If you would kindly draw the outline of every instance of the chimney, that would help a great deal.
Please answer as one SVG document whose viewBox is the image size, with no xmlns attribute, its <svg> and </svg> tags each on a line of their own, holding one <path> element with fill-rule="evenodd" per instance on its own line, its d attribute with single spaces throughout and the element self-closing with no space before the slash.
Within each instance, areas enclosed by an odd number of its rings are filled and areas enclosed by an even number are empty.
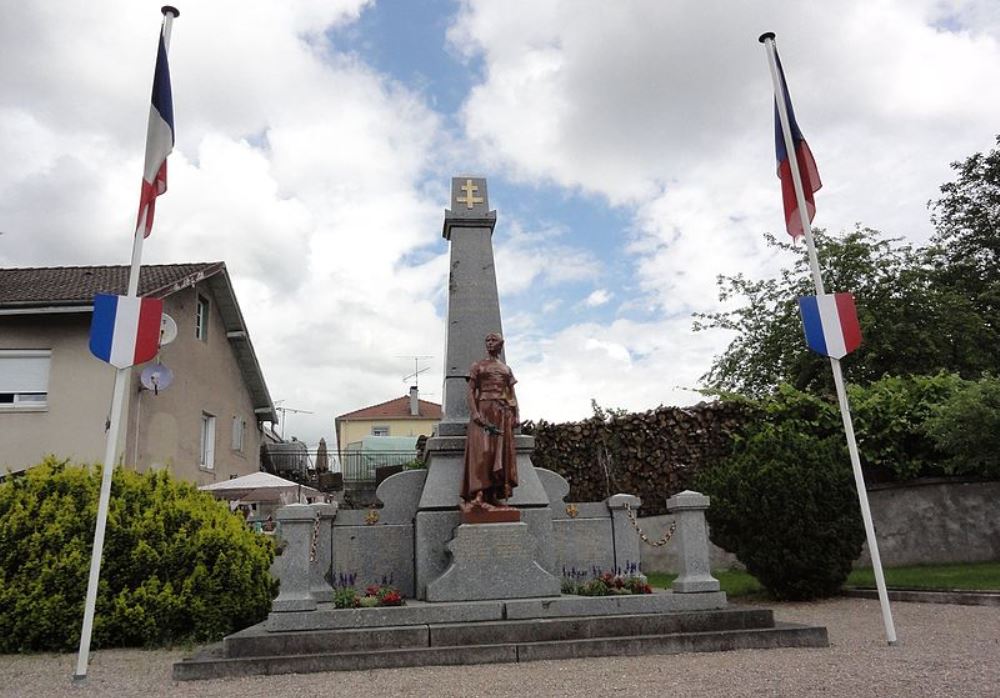
<svg viewBox="0 0 1000 698">
<path fill-rule="evenodd" d="M 410 409 L 410 416 L 419 416 L 420 412 L 419 413 L 418 386 L 411 386 L 409 391 Z"/>
</svg>

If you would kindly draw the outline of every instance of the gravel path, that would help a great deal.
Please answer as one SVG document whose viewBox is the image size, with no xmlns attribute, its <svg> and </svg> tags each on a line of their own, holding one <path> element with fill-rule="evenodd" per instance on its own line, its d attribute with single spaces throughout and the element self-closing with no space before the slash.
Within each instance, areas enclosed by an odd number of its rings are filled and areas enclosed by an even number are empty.
<svg viewBox="0 0 1000 698">
<path fill-rule="evenodd" d="M 438 667 L 298 675 L 177 683 L 171 682 L 171 664 L 183 655 L 182 650 L 110 650 L 93 653 L 87 683 L 75 686 L 71 680 L 76 655 L 0 655 L 0 696 L 144 696 L 240 696 L 306 697 L 351 696 L 594 696 L 612 691 L 631 696 L 677 695 L 682 696 L 921 696 L 925 698 L 952 696 L 1000 696 L 1000 608 L 895 602 L 893 609 L 900 646 L 887 647 L 877 601 L 842 598 L 809 604 L 769 604 L 778 619 L 827 626 L 832 644 L 828 649 L 750 650 L 720 653 L 567 660 L 493 666 Z"/>
</svg>

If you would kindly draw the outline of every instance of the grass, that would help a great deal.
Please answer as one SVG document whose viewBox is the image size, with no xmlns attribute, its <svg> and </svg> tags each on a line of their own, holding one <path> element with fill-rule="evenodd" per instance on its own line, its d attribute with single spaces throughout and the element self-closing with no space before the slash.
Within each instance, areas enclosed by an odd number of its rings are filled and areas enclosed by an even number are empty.
<svg viewBox="0 0 1000 698">
<path fill-rule="evenodd" d="M 955 589 L 985 591 L 1000 591 L 1000 562 L 953 565 L 932 565 L 885 568 L 887 587 L 950 590 Z M 761 597 L 766 595 L 766 591 L 757 579 L 746 572 L 738 570 L 714 570 L 712 574 L 720 583 L 721 589 L 731 598 Z M 873 569 L 862 568 L 852 571 L 844 586 L 875 587 Z M 669 588 L 676 575 L 661 573 L 648 573 L 649 583 L 656 588 Z"/>
<path fill-rule="evenodd" d="M 898 567 L 885 569 L 886 585 L 890 587 L 928 589 L 954 589 L 988 591 L 1000 591 L 1000 562 L 970 564 Z M 849 576 L 846 586 L 875 587 L 874 571 L 869 568 L 855 569 Z"/>
<path fill-rule="evenodd" d="M 722 591 L 726 592 L 729 597 L 750 597 L 764 595 L 764 589 L 757 579 L 744 571 L 736 570 L 713 570 L 712 575 L 719 580 Z M 664 588 L 669 589 L 677 575 L 662 573 L 648 573 L 649 583 L 655 588 Z"/>
</svg>

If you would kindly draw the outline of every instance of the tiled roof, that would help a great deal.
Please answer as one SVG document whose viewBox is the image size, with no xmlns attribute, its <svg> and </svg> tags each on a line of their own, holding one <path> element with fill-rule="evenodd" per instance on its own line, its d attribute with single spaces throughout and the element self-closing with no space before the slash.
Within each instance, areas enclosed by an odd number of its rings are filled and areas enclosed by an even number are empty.
<svg viewBox="0 0 1000 698">
<path fill-rule="evenodd" d="M 47 305 L 89 305 L 96 293 L 126 294 L 129 270 L 129 265 L 111 266 L 25 268 L 0 268 L 0 307 Z M 186 286 L 187 279 L 208 277 L 225 267 L 222 262 L 158 265 L 143 265 L 140 272 L 139 295 L 161 297 L 169 294 L 175 285 Z"/>
<path fill-rule="evenodd" d="M 336 420 L 398 419 L 409 418 L 442 419 L 442 408 L 440 404 L 418 399 L 419 407 L 419 415 L 410 415 L 410 399 L 408 395 L 337 416 Z"/>
</svg>

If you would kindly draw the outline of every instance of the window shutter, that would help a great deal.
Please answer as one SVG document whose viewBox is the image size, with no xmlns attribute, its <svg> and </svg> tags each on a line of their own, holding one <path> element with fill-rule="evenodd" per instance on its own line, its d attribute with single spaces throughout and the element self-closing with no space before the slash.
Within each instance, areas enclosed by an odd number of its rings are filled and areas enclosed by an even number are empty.
<svg viewBox="0 0 1000 698">
<path fill-rule="evenodd" d="M 0 350 L 0 393 L 48 393 L 48 388 L 51 351 L 47 350 Z"/>
</svg>

